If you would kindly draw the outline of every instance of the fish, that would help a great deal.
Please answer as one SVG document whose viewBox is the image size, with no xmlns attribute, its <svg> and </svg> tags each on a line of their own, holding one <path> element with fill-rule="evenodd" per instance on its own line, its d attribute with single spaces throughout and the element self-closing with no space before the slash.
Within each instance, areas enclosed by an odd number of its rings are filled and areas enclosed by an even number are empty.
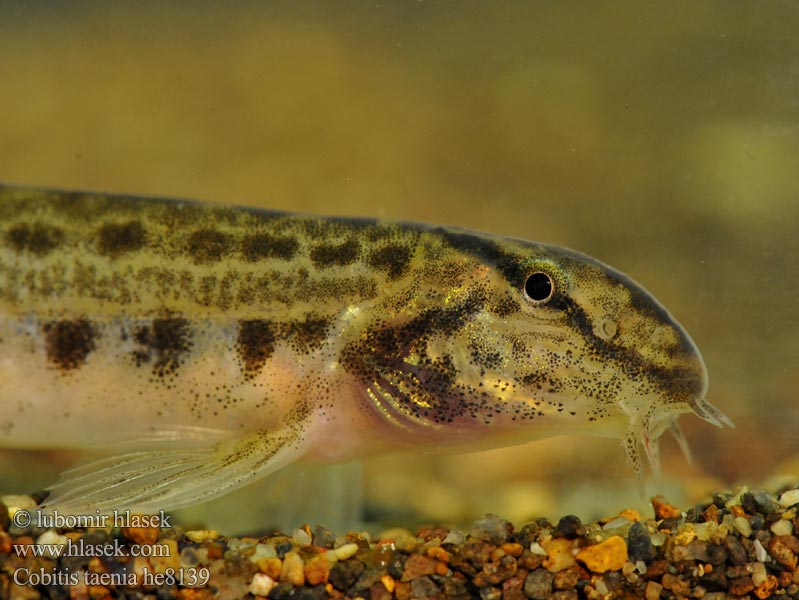
<svg viewBox="0 0 799 600">
<path fill-rule="evenodd" d="M 467 451 L 517 444 L 552 435 L 583 432 L 619 438 L 635 476 L 643 477 L 645 455 L 653 473 L 659 470 L 658 439 L 669 430 L 688 452 L 676 418 L 689 412 L 720 428 L 734 423 L 706 399 L 708 376 L 702 357 L 686 331 L 652 295 L 627 276 L 589 256 L 561 247 L 454 227 L 368 218 L 327 217 L 191 201 L 0 185 L 0 446 L 11 448 L 91 448 L 102 456 L 65 471 L 51 488 L 43 506 L 66 514 L 131 509 L 147 513 L 204 503 L 298 461 L 339 462 L 397 449 L 425 452 Z"/>
</svg>

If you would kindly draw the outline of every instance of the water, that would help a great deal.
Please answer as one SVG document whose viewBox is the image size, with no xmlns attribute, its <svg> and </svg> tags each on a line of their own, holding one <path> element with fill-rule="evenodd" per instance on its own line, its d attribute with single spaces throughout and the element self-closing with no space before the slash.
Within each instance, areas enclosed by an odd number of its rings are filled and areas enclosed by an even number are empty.
<svg viewBox="0 0 799 600">
<path fill-rule="evenodd" d="M 693 502 L 709 491 L 741 482 L 757 485 L 799 478 L 799 235 L 799 3 L 681 2 L 644 6 L 634 2 L 579 3 L 485 2 L 291 3 L 73 3 L 55 11 L 47 3 L 0 2 L 0 180 L 14 183 L 208 199 L 324 213 L 379 216 L 456 224 L 573 247 L 593 255 L 626 272 L 650 289 L 688 329 L 705 357 L 711 377 L 710 399 L 737 422 L 737 430 L 716 430 L 688 415 L 681 420 L 695 453 L 695 465 L 687 465 L 672 442 L 664 443 L 664 490 L 676 501 Z M 378 459 L 367 466 L 367 492 L 374 515 L 401 520 L 460 520 L 489 509 L 513 518 L 574 512 L 588 517 L 642 504 L 616 441 L 570 436 L 476 456 Z M 1 463 L 8 486 L 41 485 L 53 476 L 30 474 L 42 461 L 64 466 L 61 454 L 5 454 Z"/>
</svg>

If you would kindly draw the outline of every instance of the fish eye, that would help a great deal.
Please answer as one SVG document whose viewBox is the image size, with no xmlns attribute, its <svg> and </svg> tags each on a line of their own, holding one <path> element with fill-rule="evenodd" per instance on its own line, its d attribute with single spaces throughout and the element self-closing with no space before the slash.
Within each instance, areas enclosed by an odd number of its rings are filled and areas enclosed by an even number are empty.
<svg viewBox="0 0 799 600">
<path fill-rule="evenodd" d="M 541 304 L 546 302 L 551 299 L 554 293 L 554 282 L 552 277 L 548 274 L 539 270 L 529 275 L 525 283 L 524 288 L 526 296 L 536 304 Z"/>
</svg>

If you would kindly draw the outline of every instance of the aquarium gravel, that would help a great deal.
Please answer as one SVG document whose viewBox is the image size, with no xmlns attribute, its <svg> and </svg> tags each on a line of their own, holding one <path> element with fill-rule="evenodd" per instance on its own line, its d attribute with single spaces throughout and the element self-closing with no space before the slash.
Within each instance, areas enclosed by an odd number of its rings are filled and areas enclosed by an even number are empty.
<svg viewBox="0 0 799 600">
<path fill-rule="evenodd" d="M 0 508 L 0 597 L 14 599 L 111 599 L 196 600 L 258 598 L 308 600 L 332 598 L 399 599 L 565 600 L 619 598 L 722 600 L 728 598 L 799 598 L 798 489 L 784 489 L 777 493 L 745 489 L 717 494 L 701 505 L 682 511 L 661 497 L 653 498 L 651 516 L 630 509 L 589 524 L 570 514 L 553 523 L 544 518 L 516 526 L 500 517 L 488 514 L 465 531 L 443 526 L 387 530 L 376 536 L 355 532 L 339 535 L 324 527 L 306 525 L 288 534 L 277 533 L 258 537 L 227 538 L 214 531 L 184 531 L 176 527 L 118 527 L 75 529 L 21 527 L 20 511 L 36 511 L 32 498 L 6 496 Z M 45 556 L 54 548 L 61 548 L 61 556 Z"/>
</svg>

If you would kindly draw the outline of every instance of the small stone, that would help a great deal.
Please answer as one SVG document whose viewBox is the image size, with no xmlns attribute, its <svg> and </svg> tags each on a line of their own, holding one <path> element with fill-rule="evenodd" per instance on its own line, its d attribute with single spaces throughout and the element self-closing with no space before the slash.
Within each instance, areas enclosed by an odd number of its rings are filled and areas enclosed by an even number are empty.
<svg viewBox="0 0 799 600">
<path fill-rule="evenodd" d="M 763 515 L 769 515 L 777 509 L 777 504 L 771 494 L 765 490 L 761 489 L 755 489 L 741 495 L 741 503 L 745 510 L 750 514 L 759 513 Z"/>
<path fill-rule="evenodd" d="M 779 503 L 780 507 L 787 508 L 799 504 L 799 488 L 797 489 L 789 490 L 785 492 L 780 496 Z"/>
<path fill-rule="evenodd" d="M 551 598 L 553 600 L 578 600 L 578 595 L 576 590 L 565 590 L 554 592 Z"/>
<path fill-rule="evenodd" d="M 628 556 L 627 547 L 624 539 L 619 536 L 613 536 L 598 544 L 586 548 L 580 551 L 576 556 L 577 560 L 583 562 L 589 570 L 598 573 L 620 570 L 628 560 Z"/>
<path fill-rule="evenodd" d="M 548 570 L 554 573 L 571 567 L 576 564 L 575 557 L 573 551 L 574 541 L 564 538 L 556 538 L 546 544 L 547 557 L 542 564 Z"/>
<path fill-rule="evenodd" d="M 502 590 L 498 588 L 494 587 L 484 587 L 480 589 L 479 595 L 481 600 L 501 600 L 502 596 Z"/>
<path fill-rule="evenodd" d="M 434 574 L 436 571 L 436 561 L 423 555 L 415 554 L 411 554 L 406 561 L 401 581 L 407 582 L 420 577 Z"/>
<path fill-rule="evenodd" d="M 300 546 L 307 546 L 311 544 L 312 538 L 310 530 L 301 528 L 298 528 L 293 531 L 292 537 L 295 542 Z"/>
<path fill-rule="evenodd" d="M 524 594 L 529 598 L 533 600 L 546 600 L 551 597 L 553 589 L 554 575 L 544 569 L 537 569 L 528 574 L 525 580 L 524 587 Z"/>
<path fill-rule="evenodd" d="M 319 547 L 327 549 L 332 549 L 334 546 L 336 536 L 332 531 L 325 527 L 317 524 L 313 529 L 313 544 Z"/>
<path fill-rule="evenodd" d="M 553 582 L 554 588 L 557 590 L 563 590 L 575 588 L 580 579 L 580 570 L 577 566 L 561 571 L 555 574 Z"/>
<path fill-rule="evenodd" d="M 466 538 L 466 534 L 458 530 L 454 529 L 450 530 L 446 537 L 442 540 L 442 544 L 453 544 L 457 545 L 463 543 Z"/>
<path fill-rule="evenodd" d="M 656 555 L 655 549 L 651 541 L 648 529 L 644 523 L 636 522 L 631 527 L 628 533 L 628 554 L 631 561 L 642 561 L 646 563 L 650 562 L 655 559 Z"/>
<path fill-rule="evenodd" d="M 264 597 L 268 596 L 272 589 L 276 586 L 276 582 L 269 576 L 261 573 L 256 573 L 248 587 L 248 592 L 255 596 L 260 596 Z"/>
<path fill-rule="evenodd" d="M 220 536 L 216 530 L 196 530 L 194 531 L 190 531 L 185 533 L 186 538 L 193 542 L 200 544 L 208 541 L 217 539 Z"/>
<path fill-rule="evenodd" d="M 581 520 L 576 515 L 567 515 L 560 519 L 556 527 L 555 532 L 558 536 L 570 538 L 574 538 L 577 537 L 585 532 Z"/>
<path fill-rule="evenodd" d="M 752 532 L 752 528 L 749 520 L 742 516 L 738 516 L 733 519 L 733 526 L 742 536 L 747 538 L 751 536 Z"/>
<path fill-rule="evenodd" d="M 663 588 L 661 584 L 654 581 L 648 581 L 645 591 L 645 600 L 659 600 L 661 592 Z"/>
<path fill-rule="evenodd" d="M 358 560 L 349 560 L 344 562 L 339 562 L 332 567 L 329 574 L 329 580 L 335 588 L 342 590 L 346 590 L 355 583 L 357 579 L 366 569 L 364 563 Z"/>
<path fill-rule="evenodd" d="M 671 591 L 676 595 L 685 596 L 689 594 L 691 587 L 690 582 L 675 574 L 665 573 L 661 580 L 663 587 Z"/>
<path fill-rule="evenodd" d="M 731 535 L 727 535 L 724 541 L 724 544 L 733 565 L 744 565 L 748 560 L 748 558 L 746 550 L 738 539 Z"/>
<path fill-rule="evenodd" d="M 752 581 L 755 586 L 759 586 L 764 583 L 767 579 L 767 573 L 765 565 L 761 562 L 753 562 L 755 563 L 750 563 L 749 568 L 751 575 Z"/>
<path fill-rule="evenodd" d="M 484 518 L 475 521 L 470 533 L 474 538 L 497 545 L 503 543 L 513 531 L 513 527 L 511 523 L 493 514 L 487 514 Z"/>
<path fill-rule="evenodd" d="M 339 561 L 343 561 L 355 555 L 359 549 L 358 545 L 354 543 L 347 543 L 332 551 Z"/>
<path fill-rule="evenodd" d="M 257 563 L 259 571 L 264 574 L 268 575 L 275 580 L 279 580 L 283 569 L 281 560 L 275 556 L 273 557 L 259 559 Z"/>
<path fill-rule="evenodd" d="M 768 558 L 768 554 L 759 539 L 755 539 L 753 545 L 755 551 L 755 555 L 758 561 L 765 562 Z"/>
<path fill-rule="evenodd" d="M 764 600 L 772 595 L 777 588 L 779 583 L 777 579 L 774 575 L 769 574 L 764 582 L 757 586 L 754 593 L 757 598 Z"/>
<path fill-rule="evenodd" d="M 392 600 L 392 593 L 387 590 L 382 583 L 379 582 L 372 585 L 369 589 L 369 593 L 368 597 L 372 600 Z"/>
<path fill-rule="evenodd" d="M 393 593 L 396 586 L 396 581 L 389 575 L 383 575 L 380 580 L 383 585 L 387 591 L 391 594 Z"/>
<path fill-rule="evenodd" d="M 514 575 L 517 569 L 517 564 L 515 559 L 511 556 L 504 556 L 499 563 L 490 562 L 483 565 L 483 570 L 475 577 L 474 582 L 478 587 L 495 586 Z"/>
<path fill-rule="evenodd" d="M 421 540 L 415 536 L 409 531 L 403 528 L 392 528 L 381 533 L 378 537 L 379 541 L 392 542 L 397 550 L 405 552 L 412 552 L 421 545 Z"/>
<path fill-rule="evenodd" d="M 304 567 L 303 561 L 297 552 L 291 551 L 285 554 L 283 561 L 280 579 L 280 583 L 288 583 L 294 586 L 301 586 L 305 584 Z"/>
<path fill-rule="evenodd" d="M 754 590 L 755 586 L 750 576 L 745 576 L 728 580 L 728 592 L 735 596 L 743 596 Z"/>
<path fill-rule="evenodd" d="M 311 586 L 319 585 L 327 582 L 330 574 L 330 564 L 327 558 L 323 553 L 314 557 L 305 564 L 303 569 L 306 583 Z"/>
<path fill-rule="evenodd" d="M 770 539 L 768 551 L 775 561 L 792 570 L 796 568 L 797 564 L 797 554 L 799 551 L 799 540 L 792 536 L 775 536 Z"/>
<path fill-rule="evenodd" d="M 681 511 L 676 507 L 670 504 L 661 496 L 657 496 L 652 499 L 652 503 L 655 515 L 658 519 L 676 518 L 680 518 L 682 515 Z"/>
<path fill-rule="evenodd" d="M 411 597 L 415 600 L 435 600 L 438 596 L 440 592 L 433 580 L 426 576 L 420 577 L 410 582 Z"/>
<path fill-rule="evenodd" d="M 791 522 L 787 520 L 783 519 L 779 519 L 772 524 L 770 528 L 773 533 L 778 536 L 790 536 L 793 532 L 793 526 Z"/>
</svg>

